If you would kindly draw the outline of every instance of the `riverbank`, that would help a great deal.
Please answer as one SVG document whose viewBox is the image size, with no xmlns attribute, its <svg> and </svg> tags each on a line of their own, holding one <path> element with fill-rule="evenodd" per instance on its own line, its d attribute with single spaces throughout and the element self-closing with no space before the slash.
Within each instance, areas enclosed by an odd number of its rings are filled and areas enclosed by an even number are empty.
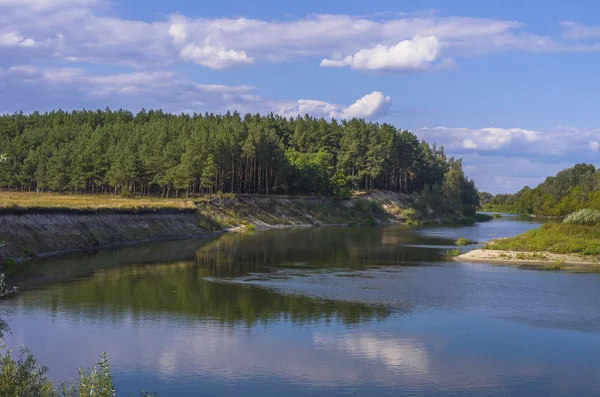
<svg viewBox="0 0 600 397">
<path fill-rule="evenodd" d="M 542 269 L 549 270 L 589 271 L 600 271 L 600 261 L 595 257 L 585 257 L 574 254 L 559 254 L 547 252 L 529 252 L 502 250 L 489 250 L 477 249 L 455 257 L 454 260 L 462 262 L 483 263 L 501 265 L 509 265 Z"/>
<path fill-rule="evenodd" d="M 0 261 L 6 264 L 42 256 L 75 251 L 171 239 L 207 237 L 227 231 L 234 231 L 289 227 L 342 226 L 369 226 L 394 223 L 408 224 L 437 223 L 472 223 L 476 220 L 439 213 L 429 208 L 424 211 L 417 210 L 415 200 L 410 196 L 394 192 L 374 191 L 346 200 L 335 200 L 326 198 L 308 197 L 241 195 L 209 196 L 191 199 L 127 198 L 104 196 L 37 195 L 33 193 L 0 193 L 0 242 Z"/>
<path fill-rule="evenodd" d="M 538 228 L 514 237 L 493 240 L 485 244 L 482 248 L 454 257 L 459 261 L 506 264 L 541 267 L 557 270 L 600 270 L 600 228 L 593 226 L 578 225 L 557 223 L 547 223 Z"/>
</svg>

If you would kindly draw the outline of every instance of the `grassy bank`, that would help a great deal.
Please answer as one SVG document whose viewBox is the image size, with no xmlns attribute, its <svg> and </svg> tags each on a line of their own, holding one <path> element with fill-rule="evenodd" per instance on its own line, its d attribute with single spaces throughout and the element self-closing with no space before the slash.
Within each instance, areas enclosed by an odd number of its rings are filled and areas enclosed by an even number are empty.
<svg viewBox="0 0 600 397">
<path fill-rule="evenodd" d="M 485 245 L 483 249 L 528 252 L 546 252 L 560 254 L 578 254 L 586 256 L 596 255 L 600 255 L 600 226 L 592 226 L 568 224 L 548 223 L 537 229 L 531 230 L 518 236 L 510 238 L 495 240 Z"/>
<path fill-rule="evenodd" d="M 190 199 L 167 199 L 155 197 L 127 197 L 111 195 L 71 195 L 52 193 L 18 192 L 0 192 L 0 211 L 4 212 L 30 210 L 104 210 L 102 209 L 118 211 L 128 210 L 161 209 L 194 209 L 195 205 L 194 201 Z"/>
</svg>

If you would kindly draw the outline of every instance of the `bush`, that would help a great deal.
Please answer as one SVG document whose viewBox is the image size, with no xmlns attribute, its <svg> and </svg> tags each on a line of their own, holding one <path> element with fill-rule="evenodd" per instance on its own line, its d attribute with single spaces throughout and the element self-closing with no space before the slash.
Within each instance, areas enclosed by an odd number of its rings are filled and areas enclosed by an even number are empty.
<svg viewBox="0 0 600 397">
<path fill-rule="evenodd" d="M 66 383 L 62 383 L 60 393 L 55 387 L 55 383 L 47 377 L 48 368 L 39 366 L 34 356 L 26 348 L 21 348 L 19 356 L 16 360 L 11 357 L 12 350 L 8 350 L 0 359 L 0 396 L 55 397 L 81 397 L 85 396 L 106 397 L 112 397 L 116 396 L 106 352 L 101 354 L 101 359 L 85 373 L 81 368 L 79 372 L 79 379 Z M 155 395 L 142 391 L 141 396 L 148 397 Z"/>
<path fill-rule="evenodd" d="M 460 246 L 465 246 L 471 243 L 467 238 L 462 237 L 455 241 L 455 245 Z"/>
<path fill-rule="evenodd" d="M 568 216 L 564 219 L 563 223 L 568 224 L 575 224 L 592 226 L 600 224 L 600 210 L 590 209 L 583 209 L 573 213 Z"/>
<path fill-rule="evenodd" d="M 54 386 L 54 382 L 47 377 L 48 368 L 38 366 L 35 358 L 27 349 L 21 348 L 19 356 L 16 360 L 11 357 L 12 350 L 8 350 L 0 359 L 0 395 L 5 396 L 25 396 L 48 397 L 58 396 Z"/>
<path fill-rule="evenodd" d="M 410 207 L 403 210 L 402 211 L 402 216 L 405 218 L 410 219 L 414 219 L 416 216 L 416 211 L 414 208 Z"/>
</svg>

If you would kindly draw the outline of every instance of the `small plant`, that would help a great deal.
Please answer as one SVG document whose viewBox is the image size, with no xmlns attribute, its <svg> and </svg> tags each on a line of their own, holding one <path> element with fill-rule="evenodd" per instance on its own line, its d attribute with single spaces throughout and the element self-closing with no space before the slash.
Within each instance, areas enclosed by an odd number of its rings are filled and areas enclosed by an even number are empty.
<svg viewBox="0 0 600 397">
<path fill-rule="evenodd" d="M 455 241 L 455 245 L 460 246 L 465 246 L 470 244 L 472 242 L 466 238 L 462 237 Z"/>
<path fill-rule="evenodd" d="M 492 215 L 492 219 L 496 219 L 501 218 L 501 215 L 499 213 L 495 213 Z"/>
<path fill-rule="evenodd" d="M 459 249 L 454 249 L 446 252 L 446 256 L 451 257 L 456 257 L 460 255 L 461 253 Z"/>
<path fill-rule="evenodd" d="M 244 230 L 249 232 L 253 232 L 257 229 L 256 228 L 254 224 L 249 224 L 244 227 Z"/>
</svg>

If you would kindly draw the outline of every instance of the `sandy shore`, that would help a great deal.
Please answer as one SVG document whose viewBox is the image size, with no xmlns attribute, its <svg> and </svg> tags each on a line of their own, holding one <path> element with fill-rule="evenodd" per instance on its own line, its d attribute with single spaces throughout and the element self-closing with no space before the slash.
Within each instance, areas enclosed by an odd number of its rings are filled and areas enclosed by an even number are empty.
<svg viewBox="0 0 600 397">
<path fill-rule="evenodd" d="M 457 261 L 466 262 L 485 263 L 501 265 L 514 265 L 528 267 L 550 268 L 556 270 L 596 270 L 600 271 L 600 259 L 594 256 L 584 257 L 574 254 L 557 254 L 546 252 L 523 252 L 499 250 L 487 250 L 477 249 L 453 258 Z"/>
</svg>

